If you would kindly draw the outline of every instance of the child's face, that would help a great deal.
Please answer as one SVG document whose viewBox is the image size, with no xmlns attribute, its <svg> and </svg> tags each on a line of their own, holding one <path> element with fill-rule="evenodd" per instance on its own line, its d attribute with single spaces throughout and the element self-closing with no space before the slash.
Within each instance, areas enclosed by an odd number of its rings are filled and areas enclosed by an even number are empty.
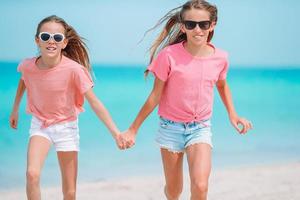
<svg viewBox="0 0 300 200">
<path fill-rule="evenodd" d="M 187 37 L 187 41 L 190 42 L 195 45 L 202 45 L 207 43 L 207 39 L 210 32 L 214 29 L 215 23 L 211 23 L 210 20 L 210 14 L 208 11 L 199 9 L 193 9 L 186 11 L 184 14 L 184 22 L 181 27 L 181 31 L 185 33 Z M 200 22 L 200 24 L 198 23 L 195 27 L 195 22 Z"/>
<path fill-rule="evenodd" d="M 39 37 L 35 39 L 38 46 L 40 50 L 42 58 L 43 57 L 52 58 L 56 58 L 56 57 L 61 55 L 61 51 L 66 47 L 68 41 L 65 38 L 64 34 L 65 30 L 63 26 L 59 23 L 53 22 L 47 22 L 42 25 L 40 29 L 40 33 Z"/>
</svg>

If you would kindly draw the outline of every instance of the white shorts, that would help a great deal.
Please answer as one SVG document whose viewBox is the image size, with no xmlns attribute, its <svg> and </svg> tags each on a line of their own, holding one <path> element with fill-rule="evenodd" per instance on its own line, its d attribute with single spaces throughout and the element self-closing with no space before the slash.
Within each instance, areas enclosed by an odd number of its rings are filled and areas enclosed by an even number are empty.
<svg viewBox="0 0 300 200">
<path fill-rule="evenodd" d="M 46 128 L 41 128 L 42 124 L 42 121 L 37 118 L 33 116 L 31 122 L 31 126 L 29 131 L 30 137 L 35 136 L 41 136 L 49 140 L 54 147 L 55 147 L 56 151 L 79 151 L 79 135 L 78 120 L 73 121 L 69 122 L 65 122 L 52 125 Z"/>
</svg>

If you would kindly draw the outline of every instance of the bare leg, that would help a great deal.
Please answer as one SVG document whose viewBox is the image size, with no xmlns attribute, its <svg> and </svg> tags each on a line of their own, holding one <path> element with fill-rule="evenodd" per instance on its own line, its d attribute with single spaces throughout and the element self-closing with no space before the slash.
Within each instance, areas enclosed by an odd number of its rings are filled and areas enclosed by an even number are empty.
<svg viewBox="0 0 300 200">
<path fill-rule="evenodd" d="M 39 187 L 41 170 L 42 169 L 45 159 L 49 151 L 51 144 L 51 142 L 47 139 L 41 136 L 32 136 L 30 139 L 28 146 L 27 160 L 26 183 L 27 198 L 30 200 L 39 200 L 41 199 L 40 186 Z"/>
<path fill-rule="evenodd" d="M 166 183 L 165 190 L 165 194 L 168 200 L 178 200 L 179 197 L 182 191 L 183 183 L 183 153 L 173 153 L 167 150 L 162 148 L 161 151 L 162 158 L 165 176 Z"/>
<path fill-rule="evenodd" d="M 188 147 L 186 151 L 187 153 L 187 158 L 188 160 L 191 185 L 191 200 L 206 200 L 207 198 L 208 186 L 208 181 L 211 169 L 211 148 L 208 144 L 200 143 L 199 144 L 195 144 Z"/>
<path fill-rule="evenodd" d="M 76 198 L 76 190 L 77 172 L 78 156 L 78 152 L 76 151 L 65 152 L 59 151 L 57 154 L 60 166 L 62 178 L 62 191 L 63 189 L 64 200 L 75 200 Z"/>
</svg>

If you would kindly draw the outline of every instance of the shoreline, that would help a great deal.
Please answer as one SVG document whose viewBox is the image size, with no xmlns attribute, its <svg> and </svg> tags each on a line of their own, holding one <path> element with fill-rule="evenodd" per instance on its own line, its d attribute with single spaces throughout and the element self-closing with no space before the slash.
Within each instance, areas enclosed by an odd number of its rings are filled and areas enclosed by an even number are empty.
<svg viewBox="0 0 300 200">
<path fill-rule="evenodd" d="M 211 174 L 209 186 L 209 199 L 235 200 L 244 200 L 261 199 L 265 200 L 288 199 L 286 200 L 300 199 L 300 161 L 288 163 L 260 165 L 237 167 L 232 167 L 224 169 L 213 169 Z M 119 199 L 130 200 L 156 199 L 155 200 L 165 199 L 163 194 L 164 176 L 138 176 L 136 177 L 124 177 L 118 180 L 117 178 L 98 181 L 93 182 L 79 183 L 77 187 L 77 199 L 96 199 L 115 200 Z M 26 199 L 25 188 L 23 189 L 16 189 L 0 190 L 0 197 L 4 200 L 13 200 Z M 42 199 L 62 199 L 62 195 L 60 186 L 56 187 L 42 187 Z M 189 199 L 189 183 L 188 174 L 185 172 L 183 192 L 181 196 L 181 200 Z"/>
</svg>

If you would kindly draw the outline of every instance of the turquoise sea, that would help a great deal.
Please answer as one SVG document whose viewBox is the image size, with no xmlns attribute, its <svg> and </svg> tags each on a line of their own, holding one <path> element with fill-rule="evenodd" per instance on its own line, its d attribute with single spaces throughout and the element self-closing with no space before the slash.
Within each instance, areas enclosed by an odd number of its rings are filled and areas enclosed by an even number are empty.
<svg viewBox="0 0 300 200">
<path fill-rule="evenodd" d="M 244 68 L 232 67 L 229 72 L 228 79 L 233 96 L 234 103 L 239 115 L 249 118 L 253 123 L 254 129 L 244 136 L 240 136 L 230 124 L 224 107 L 216 91 L 215 92 L 214 113 L 212 121 L 213 127 L 213 168 L 219 168 L 287 162 L 300 160 L 300 69 L 285 67 L 271 69 L 261 67 L 253 68 Z M 105 127 L 98 119 L 86 102 L 85 107 L 86 111 L 80 115 L 79 119 L 81 143 L 81 150 L 79 156 L 79 169 L 78 182 L 103 180 L 131 176 L 152 175 L 162 175 L 162 168 L 158 146 L 154 143 L 154 139 L 157 128 L 158 119 L 156 111 L 147 119 L 141 128 L 134 148 L 126 151 L 118 150 L 112 138 Z M 24 187 L 25 183 L 26 157 L 28 138 L 28 132 L 31 116 L 25 113 L 26 101 L 24 97 L 21 105 L 18 130 L 12 130 L 9 126 L 9 118 L 20 74 L 16 72 L 17 63 L 10 63 L 0 62 L 1 71 L 0 78 L 0 190 L 11 188 Z M 144 66 L 126 66 L 94 65 L 95 81 L 95 93 L 109 110 L 114 119 L 121 130 L 126 129 L 135 117 L 151 90 L 153 82 L 153 77 L 144 79 L 143 74 Z M 55 151 L 52 149 L 45 163 L 42 176 L 42 185 L 60 185 L 59 169 Z"/>
</svg>

